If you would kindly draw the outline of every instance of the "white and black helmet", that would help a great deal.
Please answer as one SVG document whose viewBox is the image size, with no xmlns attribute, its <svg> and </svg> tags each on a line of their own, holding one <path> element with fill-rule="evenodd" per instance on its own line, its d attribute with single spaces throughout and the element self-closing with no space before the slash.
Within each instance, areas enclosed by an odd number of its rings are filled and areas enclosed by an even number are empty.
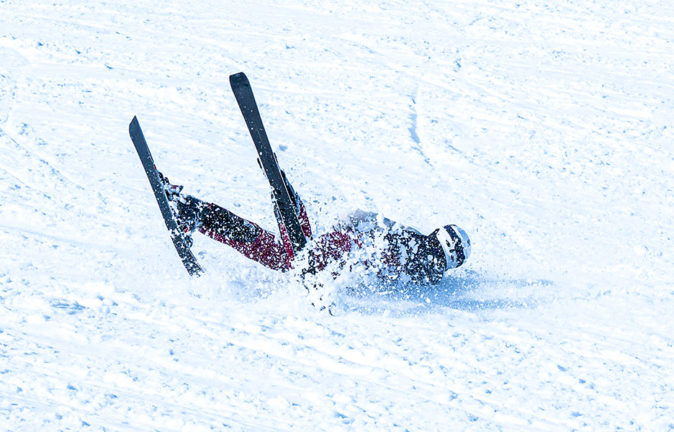
<svg viewBox="0 0 674 432">
<path fill-rule="evenodd" d="M 458 226 L 451 224 L 453 225 L 447 225 L 435 231 L 434 233 L 439 241 L 445 256 L 447 269 L 455 268 L 461 266 L 470 255 L 471 249 L 471 245 L 470 240 L 466 232 Z"/>
</svg>

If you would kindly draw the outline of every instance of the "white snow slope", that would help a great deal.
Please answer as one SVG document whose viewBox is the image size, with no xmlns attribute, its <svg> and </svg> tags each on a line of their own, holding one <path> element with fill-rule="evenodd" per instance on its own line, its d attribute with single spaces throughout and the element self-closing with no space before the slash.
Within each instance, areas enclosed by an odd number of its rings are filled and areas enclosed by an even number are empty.
<svg viewBox="0 0 674 432">
<path fill-rule="evenodd" d="M 91 1 L 0 0 L 0 430 L 125 430 L 194 431 L 349 430 L 674 431 L 674 6 L 669 0 L 475 0 L 445 1 L 411 0 Z M 451 222 L 466 228 L 473 240 L 473 257 L 437 287 L 392 292 L 332 286 L 339 303 L 335 318 L 310 306 L 302 287 L 201 235 L 193 248 L 208 274 L 190 281 L 173 248 L 128 133 L 128 122 L 137 114 L 158 165 L 188 193 L 216 202 L 276 232 L 266 181 L 256 164 L 253 146 L 229 87 L 228 75 L 244 70 L 251 80 L 273 147 L 306 202 L 319 234 L 352 209 L 373 210 L 425 232 Z"/>
</svg>

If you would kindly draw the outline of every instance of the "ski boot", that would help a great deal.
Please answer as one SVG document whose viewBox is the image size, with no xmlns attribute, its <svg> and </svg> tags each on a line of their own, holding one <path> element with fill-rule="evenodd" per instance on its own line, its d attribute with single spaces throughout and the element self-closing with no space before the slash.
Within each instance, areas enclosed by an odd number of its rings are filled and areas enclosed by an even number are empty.
<svg viewBox="0 0 674 432">
<path fill-rule="evenodd" d="M 284 171 L 285 170 L 281 170 L 281 175 L 289 193 L 290 199 L 293 206 L 297 215 L 304 234 L 308 238 L 312 238 L 312 230 L 304 204 L 299 195 L 294 189 L 288 180 Z M 275 214 L 279 210 L 275 208 Z M 278 213 L 277 215 L 276 215 L 278 220 Z"/>
<path fill-rule="evenodd" d="M 192 242 L 192 233 L 198 229 L 202 225 L 201 218 L 203 210 L 207 205 L 203 202 L 191 196 L 182 194 L 183 186 L 171 184 L 168 178 L 158 171 L 160 179 L 162 183 L 172 211 L 176 219 L 179 230 L 184 233 L 191 248 Z"/>
</svg>

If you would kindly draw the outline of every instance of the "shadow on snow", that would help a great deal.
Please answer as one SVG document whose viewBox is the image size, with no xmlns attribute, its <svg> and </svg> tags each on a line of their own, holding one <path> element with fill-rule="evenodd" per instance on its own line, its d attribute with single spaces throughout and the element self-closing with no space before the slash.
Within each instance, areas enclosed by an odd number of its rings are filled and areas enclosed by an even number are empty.
<svg viewBox="0 0 674 432">
<path fill-rule="evenodd" d="M 469 272 L 464 275 L 447 278 L 435 286 L 425 286 L 409 284 L 381 283 L 364 283 L 341 290 L 339 301 L 343 309 L 365 313 L 391 313 L 403 315 L 433 312 L 437 312 L 439 307 L 468 311 L 489 310 L 533 307 L 539 303 L 535 290 L 555 285 L 552 281 L 543 279 L 521 279 L 487 278 L 475 272 Z"/>
</svg>

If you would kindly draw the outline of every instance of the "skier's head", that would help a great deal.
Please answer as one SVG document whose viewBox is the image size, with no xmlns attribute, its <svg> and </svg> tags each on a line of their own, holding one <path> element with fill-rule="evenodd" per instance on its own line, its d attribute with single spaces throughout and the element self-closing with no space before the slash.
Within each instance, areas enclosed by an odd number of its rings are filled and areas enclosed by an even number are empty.
<svg viewBox="0 0 674 432">
<path fill-rule="evenodd" d="M 447 225 L 436 230 L 428 237 L 435 237 L 439 242 L 445 258 L 447 269 L 455 268 L 461 266 L 470 255 L 471 249 L 471 245 L 470 240 L 466 232 L 462 229 L 455 225 Z"/>
</svg>

